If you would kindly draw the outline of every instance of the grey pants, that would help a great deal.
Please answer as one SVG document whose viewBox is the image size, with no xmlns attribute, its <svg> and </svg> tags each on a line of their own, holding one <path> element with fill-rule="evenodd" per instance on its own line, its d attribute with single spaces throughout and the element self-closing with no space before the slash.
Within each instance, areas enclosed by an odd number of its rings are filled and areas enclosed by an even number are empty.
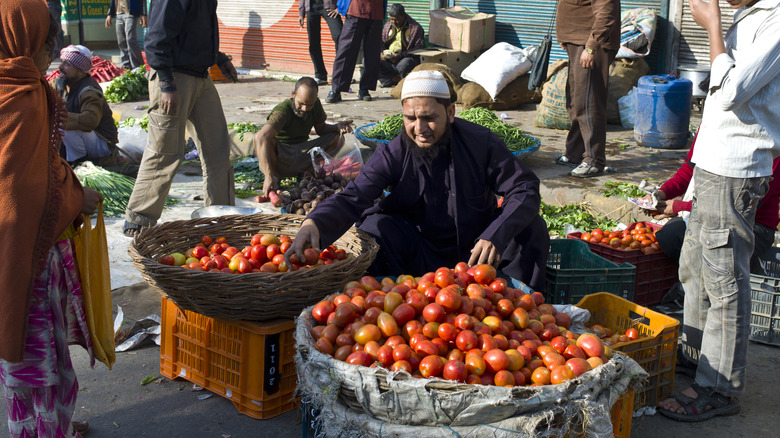
<svg viewBox="0 0 780 438">
<path fill-rule="evenodd" d="M 698 363 L 696 383 L 705 388 L 711 388 L 726 396 L 738 396 L 744 392 L 751 307 L 750 260 L 754 244 L 753 227 L 757 205 L 768 189 L 770 177 L 743 179 L 718 176 L 696 166 L 693 177 L 695 184 L 693 206 L 680 257 L 679 277 L 685 291 L 683 337 L 682 344 L 685 357 Z"/>
<path fill-rule="evenodd" d="M 205 205 L 235 205 L 233 168 L 229 158 L 230 152 L 228 131 L 219 95 L 210 77 L 201 78 L 179 73 L 174 73 L 177 90 L 177 111 L 175 115 L 163 114 L 160 108 L 161 91 L 157 75 L 153 70 L 149 85 L 150 100 L 148 142 L 144 151 L 134 189 L 126 210 L 126 220 L 136 225 L 149 226 L 154 225 L 160 217 L 174 177 L 184 158 L 185 140 L 185 127 L 193 136 L 202 164 L 202 168 Z"/>
<path fill-rule="evenodd" d="M 118 45 L 121 52 L 121 67 L 126 68 L 134 69 L 144 64 L 140 47 L 137 37 L 137 26 L 140 20 L 140 16 L 134 16 L 130 14 L 120 14 L 116 16 L 116 32 Z"/>
</svg>

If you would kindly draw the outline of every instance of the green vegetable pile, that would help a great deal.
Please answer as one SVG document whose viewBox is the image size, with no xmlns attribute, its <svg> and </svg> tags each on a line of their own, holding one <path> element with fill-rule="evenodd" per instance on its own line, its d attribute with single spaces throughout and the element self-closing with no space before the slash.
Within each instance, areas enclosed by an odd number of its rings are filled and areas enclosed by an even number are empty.
<svg viewBox="0 0 780 438">
<path fill-rule="evenodd" d="M 235 183 L 262 183 L 264 180 L 264 176 L 262 172 L 259 168 L 258 162 L 256 158 L 249 156 L 238 158 L 233 162 L 234 176 Z"/>
<path fill-rule="evenodd" d="M 104 215 L 108 217 L 113 216 L 121 216 L 125 214 L 126 207 L 133 190 L 135 180 L 124 175 L 108 171 L 88 161 L 79 165 L 74 172 L 83 186 L 92 188 L 100 193 L 104 196 L 103 207 Z M 167 207 L 179 201 L 172 198 L 168 197 L 165 204 Z"/>
<path fill-rule="evenodd" d="M 148 118 L 148 114 L 145 114 L 142 118 L 138 119 L 133 117 L 129 117 L 121 122 L 117 122 L 116 125 L 119 127 L 131 127 L 135 125 L 139 125 L 143 129 L 148 132 L 148 124 L 149 120 Z"/>
<path fill-rule="evenodd" d="M 502 121 L 493 111 L 480 107 L 476 107 L 462 111 L 457 117 L 486 127 L 498 136 L 506 145 L 509 150 L 513 152 L 520 152 L 534 145 L 536 140 L 527 135 L 523 134 L 521 130 Z"/>
<path fill-rule="evenodd" d="M 603 192 L 605 197 L 618 196 L 625 199 L 632 198 L 639 198 L 644 197 L 647 193 L 641 190 L 635 185 L 631 183 L 608 181 L 604 183 L 605 189 Z"/>
<path fill-rule="evenodd" d="M 236 123 L 229 123 L 228 126 L 229 129 L 233 129 L 238 135 L 240 140 L 243 141 L 245 133 L 255 133 L 260 130 L 261 126 L 255 124 L 250 122 L 240 122 Z"/>
<path fill-rule="evenodd" d="M 144 65 L 139 67 L 120 76 L 112 80 L 105 91 L 105 97 L 108 102 L 115 103 L 139 100 L 148 95 L 148 81 L 145 76 L 146 72 Z"/>
<path fill-rule="evenodd" d="M 379 140 L 391 140 L 398 136 L 403 128 L 403 114 L 395 114 L 385 118 L 364 134 L 368 138 Z"/>
<path fill-rule="evenodd" d="M 613 230 L 618 224 L 618 222 L 590 213 L 587 203 L 565 205 L 563 206 L 552 206 L 542 202 L 540 210 L 541 215 L 547 224 L 548 231 L 559 236 L 564 237 L 564 225 L 568 223 L 579 229 L 590 230 L 597 228 L 605 230 Z"/>
</svg>

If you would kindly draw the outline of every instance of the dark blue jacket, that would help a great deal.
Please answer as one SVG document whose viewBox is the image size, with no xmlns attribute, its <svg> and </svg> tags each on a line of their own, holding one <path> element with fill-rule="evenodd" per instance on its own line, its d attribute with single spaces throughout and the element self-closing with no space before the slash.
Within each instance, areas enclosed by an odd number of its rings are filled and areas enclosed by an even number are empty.
<svg viewBox="0 0 780 438">
<path fill-rule="evenodd" d="M 497 136 L 482 126 L 457 118 L 451 126 L 450 148 L 451 154 L 449 187 L 453 188 L 451 195 L 445 199 L 425 199 L 426 203 L 447 205 L 446 211 L 451 212 L 454 225 L 459 258 L 466 261 L 477 239 L 490 240 L 502 254 L 508 243 L 538 217 L 541 199 L 539 191 L 540 182 L 537 176 L 514 156 Z M 380 145 L 361 170 L 357 178 L 342 191 L 324 200 L 307 216 L 316 223 L 320 233 L 320 243 L 323 247 L 332 243 L 363 216 L 374 213 L 394 214 L 407 218 L 411 224 L 419 220 L 414 210 L 423 195 L 425 179 L 431 177 L 398 136 L 388 144 Z M 392 188 L 390 194 L 375 206 L 374 202 L 388 186 Z M 504 196 L 502 208 L 497 207 L 496 194 Z"/>
<path fill-rule="evenodd" d="M 218 0 L 155 0 L 151 3 L 148 18 L 148 26 L 145 38 L 145 48 L 148 65 L 155 69 L 161 81 L 167 81 L 173 78 L 172 71 L 199 77 L 208 77 L 208 68 L 215 64 L 221 64 L 227 59 L 226 55 L 219 53 L 219 31 L 216 10 Z"/>
<path fill-rule="evenodd" d="M 130 14 L 134 16 L 147 16 L 147 4 L 146 0 L 127 0 L 127 4 Z M 116 17 L 116 0 L 111 0 L 108 15 L 112 17 Z"/>
</svg>

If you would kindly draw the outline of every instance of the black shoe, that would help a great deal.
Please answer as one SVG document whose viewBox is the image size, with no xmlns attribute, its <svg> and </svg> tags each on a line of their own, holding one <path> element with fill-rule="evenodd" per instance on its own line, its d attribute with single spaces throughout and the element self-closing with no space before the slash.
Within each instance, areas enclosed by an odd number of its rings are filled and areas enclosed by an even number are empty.
<svg viewBox="0 0 780 438">
<path fill-rule="evenodd" d="M 368 90 L 364 90 L 360 89 L 358 93 L 358 99 L 360 100 L 367 101 L 371 101 L 374 99 L 370 95 Z"/>
<path fill-rule="evenodd" d="M 327 96 L 325 100 L 326 103 L 336 103 L 341 101 L 342 99 L 340 95 L 340 93 L 334 91 L 330 91 Z"/>
<path fill-rule="evenodd" d="M 315 79 L 316 82 L 318 86 L 320 86 L 327 85 L 328 83 L 327 79 Z"/>
</svg>

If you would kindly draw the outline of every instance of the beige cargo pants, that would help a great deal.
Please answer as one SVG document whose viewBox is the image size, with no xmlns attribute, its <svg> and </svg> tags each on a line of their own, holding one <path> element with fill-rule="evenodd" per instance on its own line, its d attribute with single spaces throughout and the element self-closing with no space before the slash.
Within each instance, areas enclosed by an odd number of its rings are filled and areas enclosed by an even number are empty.
<svg viewBox="0 0 780 438">
<path fill-rule="evenodd" d="M 175 115 L 162 114 L 160 107 L 161 94 L 157 74 L 153 71 L 149 84 L 150 101 L 148 130 L 149 134 L 132 195 L 126 210 L 126 221 L 141 226 L 153 226 L 160 217 L 174 177 L 184 158 L 185 138 L 185 127 L 193 136 L 202 164 L 204 196 L 205 205 L 234 205 L 234 175 L 230 160 L 229 137 L 226 122 L 218 93 L 210 77 L 200 78 L 181 73 L 174 73 L 177 91 L 177 110 Z"/>
</svg>

